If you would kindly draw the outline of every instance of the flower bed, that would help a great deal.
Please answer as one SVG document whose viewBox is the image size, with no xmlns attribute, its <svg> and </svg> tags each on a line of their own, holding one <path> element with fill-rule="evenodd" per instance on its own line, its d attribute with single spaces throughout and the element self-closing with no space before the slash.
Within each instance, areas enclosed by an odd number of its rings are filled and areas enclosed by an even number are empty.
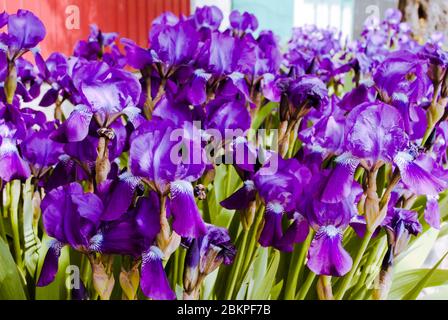
<svg viewBox="0 0 448 320">
<path fill-rule="evenodd" d="M 35 48 L 45 36 L 45 25 L 29 11 L 0 15 L 0 27 L 6 27 L 0 37 L 0 177 L 1 181 L 0 252 L 0 298 L 76 299 L 414 299 L 427 287 L 447 284 L 446 270 L 437 268 L 445 256 L 431 269 L 421 268 L 437 238 L 446 234 L 447 221 L 448 57 L 437 34 L 424 44 L 416 43 L 398 11 L 388 10 L 384 22 L 368 21 L 359 40 L 345 44 L 336 30 L 322 30 L 312 26 L 295 29 L 285 51 L 271 31 L 256 32 L 259 23 L 254 15 L 233 11 L 229 18 L 231 27 L 221 32 L 219 28 L 224 15 L 215 7 L 202 7 L 189 17 L 179 18 L 168 12 L 154 20 L 149 36 L 150 48 L 141 48 L 129 39 L 120 39 L 116 33 L 104 33 L 93 25 L 88 40 L 78 42 L 71 57 L 55 52 L 45 60 Z M 23 107 L 30 102 L 54 111 L 51 117 L 35 108 Z M 32 50 L 33 63 L 22 56 Z M 65 112 L 65 105 L 72 105 L 72 112 Z"/>
</svg>

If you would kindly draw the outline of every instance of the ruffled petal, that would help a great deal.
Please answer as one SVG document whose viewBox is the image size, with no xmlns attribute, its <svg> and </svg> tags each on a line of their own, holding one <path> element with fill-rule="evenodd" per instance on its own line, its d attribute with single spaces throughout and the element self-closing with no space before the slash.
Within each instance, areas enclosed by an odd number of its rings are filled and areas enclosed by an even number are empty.
<svg viewBox="0 0 448 320">
<path fill-rule="evenodd" d="M 54 133 L 51 137 L 56 141 L 63 142 L 78 142 L 83 140 L 87 137 L 89 130 L 90 123 L 92 118 L 93 114 L 86 106 L 82 105 L 78 105 L 72 112 L 69 117 Z"/>
<path fill-rule="evenodd" d="M 403 152 L 399 152 L 394 159 L 395 164 L 397 165 L 400 171 L 402 180 L 406 187 L 414 193 L 418 195 L 428 195 L 435 196 L 442 192 L 446 186 L 446 182 L 436 177 L 424 169 L 415 162 L 414 163 L 413 158 L 410 154 Z"/>
<path fill-rule="evenodd" d="M 16 146 L 8 139 L 3 139 L 0 146 L 0 178 L 5 181 L 8 182 L 15 179 L 25 179 L 29 177 L 31 173 L 28 164 L 21 158 L 19 154 Z"/>
<path fill-rule="evenodd" d="M 282 238 L 275 244 L 275 248 L 285 252 L 292 252 L 293 248 L 294 248 L 294 244 L 303 242 L 307 237 L 309 233 L 309 225 L 306 219 L 300 214 L 296 212 L 294 220 L 292 224 L 288 228 L 285 232 Z"/>
<path fill-rule="evenodd" d="M 171 201 L 170 206 L 173 217 L 173 229 L 180 235 L 184 237 L 189 237 L 196 238 L 205 234 L 206 232 L 206 227 L 201 217 L 194 198 L 194 191 L 191 183 L 183 180 L 178 180 L 171 183 L 170 187 L 171 197 Z"/>
<path fill-rule="evenodd" d="M 103 190 L 104 192 L 102 196 L 103 202 L 105 204 L 104 213 L 101 218 L 101 219 L 105 221 L 109 221 L 114 220 L 118 218 L 123 214 L 127 212 L 134 198 L 134 194 L 136 189 L 140 183 L 140 179 L 134 176 L 127 171 L 119 176 L 117 181 L 112 182 L 107 189 L 108 190 Z"/>
<path fill-rule="evenodd" d="M 155 239 L 161 228 L 160 223 L 160 205 L 159 198 L 156 192 L 150 192 L 149 197 L 143 197 L 138 200 L 136 211 L 136 220 L 139 227 L 140 233 L 147 239 L 151 242 Z"/>
<path fill-rule="evenodd" d="M 219 203 L 220 205 L 227 209 L 232 210 L 242 210 L 248 208 L 250 203 L 255 200 L 256 196 L 256 191 L 253 180 L 246 180 L 243 186 L 227 198 Z"/>
<path fill-rule="evenodd" d="M 319 275 L 342 276 L 349 272 L 352 267 L 352 259 L 346 250 L 342 246 L 342 231 L 333 226 L 329 225 L 320 228 L 320 229 L 315 236 L 310 246 L 308 253 L 308 260 L 307 265 L 310 269 L 310 270 Z"/>
<path fill-rule="evenodd" d="M 156 300 L 172 300 L 176 299 L 176 295 L 170 287 L 166 274 L 163 268 L 162 261 L 163 254 L 158 247 L 152 246 L 149 250 L 144 253 L 142 257 L 141 276 L 140 284 L 143 292 L 147 297 Z"/>
<path fill-rule="evenodd" d="M 322 194 L 321 201 L 329 203 L 336 203 L 340 201 L 348 196 L 352 190 L 353 180 L 353 176 L 357 167 L 360 161 L 347 153 L 343 154 L 336 159 L 336 166 L 329 177 L 326 185 L 324 189 Z"/>
</svg>

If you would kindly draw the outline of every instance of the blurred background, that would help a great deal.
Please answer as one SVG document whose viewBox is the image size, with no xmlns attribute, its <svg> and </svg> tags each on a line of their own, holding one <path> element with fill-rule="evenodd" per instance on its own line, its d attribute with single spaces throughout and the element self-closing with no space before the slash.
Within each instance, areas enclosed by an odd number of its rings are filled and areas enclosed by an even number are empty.
<svg viewBox="0 0 448 320">
<path fill-rule="evenodd" d="M 247 11 L 255 14 L 259 20 L 260 26 L 259 30 L 270 29 L 280 36 L 283 43 L 287 42 L 290 37 L 292 28 L 308 24 L 315 24 L 320 27 L 334 27 L 341 30 L 344 38 L 352 39 L 359 35 L 365 20 L 371 16 L 382 17 L 386 8 L 398 6 L 398 0 L 280 0 L 273 1 L 269 0 L 38 0 L 0 0 L 0 11 L 14 12 L 20 8 L 31 10 L 45 22 L 48 34 L 41 46 L 44 56 L 53 51 L 61 51 L 67 54 L 71 53 L 73 46 L 77 40 L 87 38 L 90 24 L 95 23 L 105 32 L 117 31 L 123 37 L 131 38 L 143 46 L 147 45 L 147 36 L 152 20 L 163 12 L 170 11 L 178 15 L 187 15 L 194 11 L 196 7 L 207 5 L 216 5 L 223 11 L 225 17 L 233 10 Z M 228 20 L 224 19 L 223 28 L 227 28 Z"/>
</svg>

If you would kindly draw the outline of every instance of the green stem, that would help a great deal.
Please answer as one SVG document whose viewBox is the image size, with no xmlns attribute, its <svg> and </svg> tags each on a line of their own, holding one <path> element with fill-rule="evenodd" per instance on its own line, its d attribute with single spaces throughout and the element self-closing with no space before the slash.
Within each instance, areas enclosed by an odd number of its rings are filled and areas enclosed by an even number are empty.
<svg viewBox="0 0 448 320">
<path fill-rule="evenodd" d="M 174 253 L 173 270 L 173 284 L 174 288 L 175 288 L 178 281 L 178 277 L 179 261 L 179 250 L 176 250 Z"/>
<path fill-rule="evenodd" d="M 285 291 L 285 300 L 293 300 L 296 294 L 298 281 L 299 277 L 304 265 L 305 258 L 313 236 L 313 232 L 310 231 L 305 241 L 302 245 L 296 245 L 290 262 L 289 272 L 288 273 Z"/>
<path fill-rule="evenodd" d="M 369 267 L 374 265 L 377 260 L 379 254 L 384 252 L 385 247 L 387 247 L 387 242 L 384 235 L 384 238 L 380 239 L 377 243 L 375 247 L 372 251 L 369 256 L 366 264 L 367 268 L 364 268 L 363 271 L 351 296 L 355 300 L 357 300 L 364 296 L 364 292 L 368 289 L 366 286 L 366 281 L 371 271 Z"/>
<path fill-rule="evenodd" d="M 178 249 L 179 253 L 179 262 L 178 273 L 177 278 L 180 286 L 183 287 L 183 277 L 185 261 L 186 254 L 186 250 L 180 248 Z"/>
<path fill-rule="evenodd" d="M 316 276 L 316 274 L 311 271 L 309 271 L 309 273 L 297 296 L 297 300 L 304 300 L 306 297 L 312 284 L 313 283 Z"/>
<path fill-rule="evenodd" d="M 368 229 L 367 228 L 365 235 L 361 244 L 361 246 L 358 251 L 352 267 L 349 273 L 344 277 L 341 285 L 335 297 L 336 300 L 341 300 L 348 289 L 352 281 L 354 276 L 357 271 L 360 264 L 362 258 L 367 248 L 373 233 L 373 232 Z"/>
<path fill-rule="evenodd" d="M 255 256 L 255 253 L 258 247 L 258 239 L 256 239 L 259 226 L 263 220 L 263 210 L 264 206 L 260 205 L 259 209 L 257 211 L 256 215 L 256 219 L 251 228 L 250 233 L 250 238 L 244 261 L 243 268 L 244 271 L 247 271 L 249 267 Z"/>
<path fill-rule="evenodd" d="M 225 300 L 231 300 L 236 286 L 236 282 L 238 278 L 239 272 L 240 270 L 241 272 L 241 266 L 243 262 L 245 254 L 245 249 L 248 236 L 248 232 L 247 232 L 243 230 L 241 246 L 240 244 L 239 248 L 240 247 L 237 253 L 236 260 L 231 271 L 230 278 L 230 283 L 228 291 L 227 291 Z"/>
<path fill-rule="evenodd" d="M 19 225 L 18 208 L 20 198 L 21 190 L 21 182 L 15 179 L 12 183 L 10 193 L 11 198 L 10 217 L 11 226 L 12 230 L 14 251 L 15 255 L 16 262 L 19 268 L 22 269 L 23 265 L 21 250 Z"/>
</svg>

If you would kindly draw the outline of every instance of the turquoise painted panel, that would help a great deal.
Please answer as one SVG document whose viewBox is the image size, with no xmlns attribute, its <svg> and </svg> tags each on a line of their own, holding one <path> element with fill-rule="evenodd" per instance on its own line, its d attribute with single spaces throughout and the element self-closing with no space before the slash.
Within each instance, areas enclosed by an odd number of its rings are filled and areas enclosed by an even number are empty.
<svg viewBox="0 0 448 320">
<path fill-rule="evenodd" d="M 286 43 L 290 38 L 294 20 L 294 0 L 283 0 L 279 1 L 269 0 L 232 0 L 232 8 L 242 12 L 246 11 L 254 14 L 257 16 L 259 23 L 259 30 L 273 30 L 275 34 L 281 37 L 282 43 Z"/>
</svg>

